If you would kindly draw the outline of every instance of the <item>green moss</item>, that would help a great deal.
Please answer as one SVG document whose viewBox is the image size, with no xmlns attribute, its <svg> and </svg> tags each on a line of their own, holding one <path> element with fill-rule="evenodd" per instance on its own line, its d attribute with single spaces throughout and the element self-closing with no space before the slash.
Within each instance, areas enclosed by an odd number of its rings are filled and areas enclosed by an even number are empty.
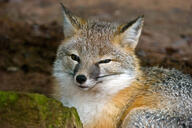
<svg viewBox="0 0 192 128">
<path fill-rule="evenodd" d="M 8 93 L 0 91 L 0 108 L 7 105 L 12 104 L 16 102 L 18 98 L 18 95 L 16 93 L 10 92 Z"/>
<path fill-rule="evenodd" d="M 0 123 L 2 127 L 12 127 L 14 128 L 27 127 L 29 126 L 39 128 L 74 128 L 74 127 L 78 128 L 82 128 L 82 124 L 80 120 L 77 112 L 75 108 L 71 108 L 63 107 L 63 105 L 59 102 L 53 99 L 45 97 L 45 96 L 38 94 L 21 93 L 9 92 L 4 92 L 0 91 L 0 115 L 1 115 L 0 119 Z"/>
<path fill-rule="evenodd" d="M 39 94 L 28 94 L 28 96 L 32 98 L 37 104 L 42 105 L 46 104 L 46 103 L 48 100 L 48 98 Z"/>
</svg>

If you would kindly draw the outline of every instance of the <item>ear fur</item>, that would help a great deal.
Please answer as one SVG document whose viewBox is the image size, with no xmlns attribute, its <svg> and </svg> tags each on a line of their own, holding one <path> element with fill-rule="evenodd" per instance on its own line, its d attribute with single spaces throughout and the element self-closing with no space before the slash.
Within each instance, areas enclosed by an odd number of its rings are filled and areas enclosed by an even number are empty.
<svg viewBox="0 0 192 128">
<path fill-rule="evenodd" d="M 73 36 L 83 25 L 85 22 L 85 20 L 72 14 L 62 3 L 60 3 L 62 8 L 63 16 L 63 29 L 65 37 L 66 38 Z"/>
<path fill-rule="evenodd" d="M 137 46 L 139 38 L 141 34 L 143 24 L 144 20 L 144 18 L 145 17 L 141 16 L 132 21 L 126 24 L 120 25 L 116 36 L 118 36 L 119 40 L 120 46 L 124 47 L 128 46 L 134 49 Z"/>
</svg>

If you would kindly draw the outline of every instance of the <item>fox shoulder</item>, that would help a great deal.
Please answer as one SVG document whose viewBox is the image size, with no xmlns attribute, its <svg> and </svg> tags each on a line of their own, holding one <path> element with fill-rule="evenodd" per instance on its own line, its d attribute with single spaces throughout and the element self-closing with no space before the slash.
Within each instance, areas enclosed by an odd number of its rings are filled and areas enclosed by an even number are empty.
<svg viewBox="0 0 192 128">
<path fill-rule="evenodd" d="M 185 126 L 188 127 L 192 126 L 192 99 L 192 94 L 191 96 L 192 88 L 192 78 L 188 75 L 186 75 L 174 69 L 170 70 L 156 67 L 150 68 L 144 68 L 142 69 L 145 75 L 144 78 L 144 83 L 149 85 L 147 90 L 142 94 L 135 98 L 134 102 L 130 105 L 121 118 L 122 122 L 122 128 L 127 128 L 144 127 L 142 126 L 149 127 L 157 126 L 166 127 L 181 127 Z"/>
</svg>

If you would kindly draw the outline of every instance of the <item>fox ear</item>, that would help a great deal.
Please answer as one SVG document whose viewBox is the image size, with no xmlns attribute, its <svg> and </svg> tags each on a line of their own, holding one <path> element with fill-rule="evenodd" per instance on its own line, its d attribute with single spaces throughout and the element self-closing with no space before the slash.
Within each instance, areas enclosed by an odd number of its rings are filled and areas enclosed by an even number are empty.
<svg viewBox="0 0 192 128">
<path fill-rule="evenodd" d="M 63 29 L 65 37 L 66 39 L 66 37 L 70 37 L 74 35 L 82 26 L 85 22 L 86 21 L 81 18 L 74 15 L 61 3 L 60 3 L 62 7 L 63 17 Z"/>
<path fill-rule="evenodd" d="M 137 45 L 139 38 L 141 34 L 142 26 L 143 26 L 144 18 L 142 15 L 141 17 L 139 17 L 132 21 L 127 24 L 120 25 L 118 31 L 118 38 L 120 42 L 119 42 L 122 47 L 124 47 L 128 46 L 134 49 Z"/>
</svg>

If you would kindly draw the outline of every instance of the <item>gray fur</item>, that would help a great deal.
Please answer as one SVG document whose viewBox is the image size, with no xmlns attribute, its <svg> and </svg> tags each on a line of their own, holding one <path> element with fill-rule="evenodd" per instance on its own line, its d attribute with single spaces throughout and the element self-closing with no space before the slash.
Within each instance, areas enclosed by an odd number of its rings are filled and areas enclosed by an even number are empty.
<svg viewBox="0 0 192 128">
<path fill-rule="evenodd" d="M 192 126 L 192 78 L 188 75 L 186 75 L 174 69 L 170 70 L 161 68 L 153 67 L 151 68 L 143 68 L 144 75 L 145 75 L 147 79 L 143 82 L 146 83 L 151 83 L 154 79 L 158 81 L 154 82 L 150 90 L 152 94 L 153 93 L 161 94 L 163 98 L 162 104 L 165 104 L 163 108 L 158 109 L 154 109 L 142 108 L 134 110 L 128 115 L 127 120 L 130 120 L 125 122 L 122 127 L 125 128 L 191 128 Z M 162 99 L 158 99 L 156 100 L 160 100 Z"/>
</svg>

